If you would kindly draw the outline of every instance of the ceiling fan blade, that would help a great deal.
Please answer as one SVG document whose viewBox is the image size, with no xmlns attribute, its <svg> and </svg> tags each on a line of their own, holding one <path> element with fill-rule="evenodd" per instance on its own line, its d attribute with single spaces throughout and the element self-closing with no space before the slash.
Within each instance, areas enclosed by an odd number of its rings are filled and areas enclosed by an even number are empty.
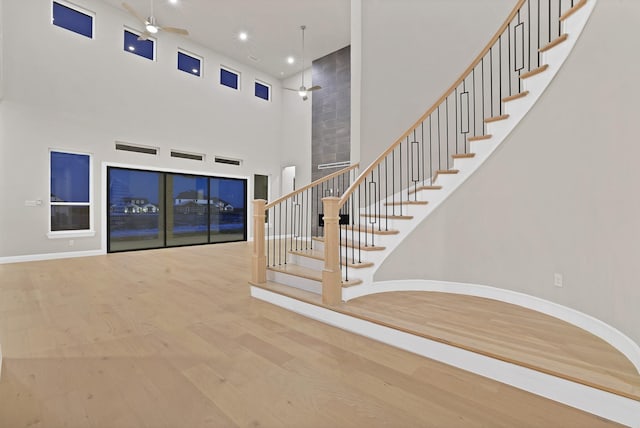
<svg viewBox="0 0 640 428">
<path fill-rule="evenodd" d="M 188 36 L 190 34 L 189 33 L 186 29 L 171 27 L 159 27 L 161 30 L 172 33 L 177 34 Z"/>
<path fill-rule="evenodd" d="M 286 88 L 282 88 L 282 89 L 296 92 L 299 92 L 299 89 L 288 88 L 284 87 Z"/>
<path fill-rule="evenodd" d="M 317 91 L 318 89 L 322 89 L 322 86 L 318 85 L 314 86 L 313 86 L 309 88 L 307 88 L 307 92 L 313 91 Z"/>
<path fill-rule="evenodd" d="M 122 6 L 123 8 L 142 23 L 146 23 L 146 19 L 138 14 L 134 8 L 127 3 L 123 1 Z"/>
<path fill-rule="evenodd" d="M 144 41 L 148 39 L 151 35 L 149 32 L 145 31 L 146 32 L 141 33 L 137 39 L 139 41 Z"/>
</svg>

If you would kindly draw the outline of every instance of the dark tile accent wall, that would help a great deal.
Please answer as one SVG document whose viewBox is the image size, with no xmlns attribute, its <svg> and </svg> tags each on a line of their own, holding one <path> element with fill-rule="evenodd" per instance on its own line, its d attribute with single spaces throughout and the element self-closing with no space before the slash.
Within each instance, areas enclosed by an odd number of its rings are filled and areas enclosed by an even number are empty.
<svg viewBox="0 0 640 428">
<path fill-rule="evenodd" d="M 313 85 L 320 85 L 323 89 L 313 92 L 312 98 L 312 180 L 316 180 L 339 169 L 330 169 L 318 170 L 317 166 L 321 164 L 346 161 L 350 161 L 350 45 L 312 62 L 312 79 Z"/>
</svg>

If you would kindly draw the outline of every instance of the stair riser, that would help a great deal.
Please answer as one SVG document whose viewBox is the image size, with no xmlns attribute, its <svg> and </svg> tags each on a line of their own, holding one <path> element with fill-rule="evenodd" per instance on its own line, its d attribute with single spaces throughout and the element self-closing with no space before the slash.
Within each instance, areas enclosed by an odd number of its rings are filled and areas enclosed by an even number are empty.
<svg viewBox="0 0 640 428">
<path fill-rule="evenodd" d="M 324 261 L 313 258 L 297 255 L 291 254 L 291 264 L 295 264 L 312 269 L 317 270 L 322 270 L 324 267 Z"/>
<path fill-rule="evenodd" d="M 459 174 L 439 174 L 435 182 L 435 184 L 443 186 L 443 189 L 445 189 L 453 183 L 457 182 L 457 176 L 459 176 Z"/>
<path fill-rule="evenodd" d="M 356 242 L 360 242 L 363 246 L 365 242 L 365 236 L 366 234 L 366 242 L 371 246 L 373 238 L 373 243 L 377 246 L 385 246 L 385 243 L 389 241 L 394 235 L 372 235 L 368 225 L 368 231 L 365 235 L 364 230 L 359 233 L 355 230 L 354 232 L 341 230 L 341 235 L 343 240 L 351 241 L 352 237 Z"/>
<path fill-rule="evenodd" d="M 474 158 L 457 158 L 459 159 L 454 159 L 453 166 L 454 170 L 455 169 L 463 170 L 476 162 L 479 162 Z"/>
<path fill-rule="evenodd" d="M 276 282 L 317 294 L 321 294 L 322 290 L 321 282 L 311 280 L 304 278 L 299 277 L 280 272 L 267 271 L 267 279 L 270 281 Z"/>
</svg>

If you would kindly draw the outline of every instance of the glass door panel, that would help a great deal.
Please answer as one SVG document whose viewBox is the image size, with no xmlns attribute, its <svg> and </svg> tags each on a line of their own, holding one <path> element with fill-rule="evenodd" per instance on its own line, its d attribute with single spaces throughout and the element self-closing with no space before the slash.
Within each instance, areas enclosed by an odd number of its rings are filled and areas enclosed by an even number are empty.
<svg viewBox="0 0 640 428">
<path fill-rule="evenodd" d="M 222 178 L 210 178 L 210 242 L 225 242 L 246 240 L 246 180 Z"/>
<path fill-rule="evenodd" d="M 209 212 L 209 181 L 207 177 L 187 175 L 167 174 L 166 185 L 166 192 L 169 208 L 167 214 L 167 246 L 176 246 L 208 243 L 208 224 L 207 219 Z"/>
<path fill-rule="evenodd" d="M 134 170 L 115 168 L 108 168 L 108 175 L 109 190 L 108 195 L 108 251 L 112 252 L 163 247 L 165 245 L 164 238 L 164 174 L 156 172 Z"/>
</svg>

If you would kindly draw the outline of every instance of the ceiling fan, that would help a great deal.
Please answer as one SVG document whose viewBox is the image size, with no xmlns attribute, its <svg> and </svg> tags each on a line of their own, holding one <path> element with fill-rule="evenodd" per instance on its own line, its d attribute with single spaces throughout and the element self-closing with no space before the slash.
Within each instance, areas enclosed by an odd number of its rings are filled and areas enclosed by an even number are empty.
<svg viewBox="0 0 640 428">
<path fill-rule="evenodd" d="M 152 35 L 162 31 L 183 35 L 187 35 L 189 34 L 187 30 L 180 28 L 160 26 L 157 22 L 153 12 L 153 0 L 150 0 L 150 14 L 146 19 L 136 11 L 132 6 L 125 2 L 122 3 L 123 8 L 142 23 L 146 30 L 139 36 L 138 40 L 145 40 Z"/>
<path fill-rule="evenodd" d="M 307 26 L 303 25 L 299 28 L 302 30 L 302 74 L 301 85 L 298 89 L 290 88 L 284 88 L 284 89 L 297 92 L 304 102 L 308 99 L 308 93 L 314 91 L 321 89 L 321 86 L 317 85 L 307 88 L 304 83 L 304 58 L 305 38 L 304 36 L 306 27 Z"/>
</svg>

